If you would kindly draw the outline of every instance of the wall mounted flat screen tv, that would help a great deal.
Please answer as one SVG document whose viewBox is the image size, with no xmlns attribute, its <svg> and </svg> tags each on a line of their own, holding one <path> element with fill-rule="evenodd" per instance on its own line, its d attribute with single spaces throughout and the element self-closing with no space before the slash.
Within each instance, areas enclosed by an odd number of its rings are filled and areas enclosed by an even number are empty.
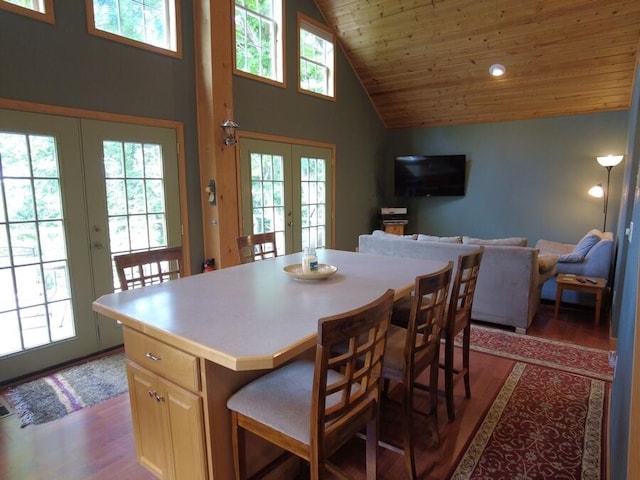
<svg viewBox="0 0 640 480">
<path fill-rule="evenodd" d="M 407 155 L 396 157 L 395 162 L 395 196 L 400 197 L 458 196 L 465 196 L 466 155 Z"/>
</svg>

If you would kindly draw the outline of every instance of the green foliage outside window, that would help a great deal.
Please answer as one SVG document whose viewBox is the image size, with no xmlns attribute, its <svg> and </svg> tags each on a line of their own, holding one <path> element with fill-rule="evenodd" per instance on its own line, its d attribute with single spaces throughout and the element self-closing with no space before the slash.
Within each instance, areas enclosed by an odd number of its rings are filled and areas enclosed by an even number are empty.
<svg viewBox="0 0 640 480">
<path fill-rule="evenodd" d="M 236 64 L 238 70 L 269 79 L 278 81 L 282 80 L 281 54 L 280 50 L 282 46 L 278 36 L 280 29 L 280 0 L 236 0 L 235 5 Z"/>
<path fill-rule="evenodd" d="M 168 13 L 170 6 L 168 0 L 93 0 L 95 29 L 107 32 L 151 45 L 167 49 L 172 49 L 171 33 L 171 27 L 168 23 L 169 17 Z"/>
</svg>

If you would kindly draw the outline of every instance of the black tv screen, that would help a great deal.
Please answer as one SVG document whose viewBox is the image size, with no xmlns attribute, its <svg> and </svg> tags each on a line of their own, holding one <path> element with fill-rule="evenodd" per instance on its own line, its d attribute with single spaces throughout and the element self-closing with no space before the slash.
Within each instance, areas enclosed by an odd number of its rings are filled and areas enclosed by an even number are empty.
<svg viewBox="0 0 640 480">
<path fill-rule="evenodd" d="M 465 196 L 466 155 L 407 155 L 396 157 L 395 162 L 395 196 L 400 197 L 458 196 Z"/>
</svg>

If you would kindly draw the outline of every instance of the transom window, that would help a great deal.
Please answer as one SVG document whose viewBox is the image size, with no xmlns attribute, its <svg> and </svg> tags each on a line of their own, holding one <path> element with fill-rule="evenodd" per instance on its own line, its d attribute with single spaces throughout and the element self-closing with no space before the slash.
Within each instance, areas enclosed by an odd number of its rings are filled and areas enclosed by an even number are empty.
<svg viewBox="0 0 640 480">
<path fill-rule="evenodd" d="M 0 8 L 37 19 L 45 21 L 49 23 L 54 23 L 53 0 L 0 0 Z"/>
<path fill-rule="evenodd" d="M 284 84 L 283 47 L 283 0 L 235 0 L 235 19 L 234 23 L 235 35 L 235 50 L 234 73 L 246 74 L 279 84 Z"/>
<path fill-rule="evenodd" d="M 89 32 L 93 34 L 177 57 L 181 57 L 180 25 L 178 14 L 180 10 L 180 0 L 86 0 Z"/>
<path fill-rule="evenodd" d="M 298 18 L 299 30 L 299 88 L 301 92 L 311 93 L 327 97 L 334 97 L 335 69 L 334 40 L 333 35 L 328 28 L 300 14 Z"/>
</svg>

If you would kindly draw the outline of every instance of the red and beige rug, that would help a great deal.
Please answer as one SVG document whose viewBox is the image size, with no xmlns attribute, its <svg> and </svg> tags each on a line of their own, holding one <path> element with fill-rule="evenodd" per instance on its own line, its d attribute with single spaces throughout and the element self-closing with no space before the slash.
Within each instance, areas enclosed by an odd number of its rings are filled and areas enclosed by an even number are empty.
<svg viewBox="0 0 640 480">
<path fill-rule="evenodd" d="M 613 370 L 609 363 L 609 359 L 607 351 L 507 331 L 472 324 L 470 348 L 475 351 L 496 355 L 520 361 L 554 368 L 607 381 L 612 381 L 613 375 Z M 461 336 L 456 339 L 456 344 L 461 345 Z"/>
<path fill-rule="evenodd" d="M 471 345 L 472 350 L 517 360 L 513 369 L 471 441 L 451 477 L 456 480 L 479 479 L 524 479 L 528 480 L 585 479 L 599 480 L 604 477 L 605 467 L 602 455 L 605 435 L 607 401 L 613 374 L 606 351 L 479 326 L 472 324 Z"/>
<path fill-rule="evenodd" d="M 547 367 L 517 362 L 515 366 L 468 447 L 451 478 L 456 480 L 477 479 L 525 479 L 529 480 L 546 479 L 603 479 L 602 445 L 606 400 L 609 386 L 608 382 Z"/>
</svg>

